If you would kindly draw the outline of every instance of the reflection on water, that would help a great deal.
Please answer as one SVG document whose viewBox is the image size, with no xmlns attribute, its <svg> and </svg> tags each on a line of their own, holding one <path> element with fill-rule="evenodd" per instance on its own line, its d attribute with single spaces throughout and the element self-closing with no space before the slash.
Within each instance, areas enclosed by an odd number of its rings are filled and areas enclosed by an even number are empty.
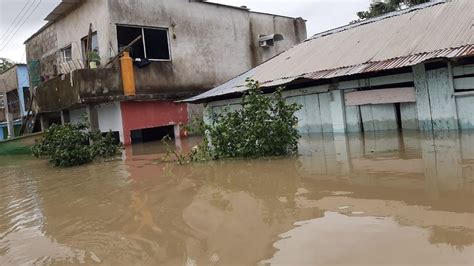
<svg viewBox="0 0 474 266">
<path fill-rule="evenodd" d="M 244 265 L 285 264 L 289 265 L 364 264 L 474 264 L 474 133 L 455 134 L 451 133 L 420 135 L 413 132 L 378 132 L 364 135 L 318 135 L 304 136 L 299 147 L 301 155 L 297 157 L 254 160 L 229 160 L 181 166 L 162 163 L 160 158 L 166 150 L 158 143 L 144 145 L 127 150 L 122 161 L 107 162 L 69 169 L 51 169 L 45 162 L 19 156 L 0 158 L 0 265 L 34 264 L 101 263 L 108 265 Z M 180 149 L 187 150 L 195 144 L 196 140 L 180 140 Z"/>
</svg>

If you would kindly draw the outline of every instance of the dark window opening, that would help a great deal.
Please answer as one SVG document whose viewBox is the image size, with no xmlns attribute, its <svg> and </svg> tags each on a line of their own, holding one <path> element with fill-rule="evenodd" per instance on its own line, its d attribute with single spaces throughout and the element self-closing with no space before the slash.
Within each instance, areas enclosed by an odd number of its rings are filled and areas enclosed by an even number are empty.
<svg viewBox="0 0 474 266">
<path fill-rule="evenodd" d="M 165 136 L 170 136 L 168 137 L 174 138 L 174 126 L 172 125 L 168 126 L 152 128 L 136 130 L 131 131 L 131 134 L 132 144 L 148 142 L 154 141 L 158 141 L 162 140 Z"/>
<path fill-rule="evenodd" d="M 119 50 L 120 50 L 126 46 L 139 36 L 142 35 L 142 29 L 140 28 L 126 27 L 118 26 L 117 29 L 118 44 Z M 143 42 L 137 41 L 130 49 L 130 56 L 133 58 L 145 58 L 145 56 L 143 46 Z"/>
<path fill-rule="evenodd" d="M 126 46 L 139 36 L 142 35 L 142 40 L 137 42 L 131 47 L 130 52 L 132 58 L 144 58 L 154 60 L 171 60 L 169 45 L 168 31 L 165 29 L 147 28 L 139 27 L 121 26 L 117 26 L 117 34 L 119 50 Z"/>
<path fill-rule="evenodd" d="M 48 128 L 52 125 L 54 124 L 58 125 L 62 125 L 61 113 L 60 112 L 56 112 L 54 113 L 50 113 L 44 116 L 45 121 L 46 119 L 47 124 L 46 124 Z"/>
<path fill-rule="evenodd" d="M 101 134 L 105 137 L 107 134 L 111 134 L 114 140 L 115 145 L 116 144 L 119 144 L 120 142 L 120 133 L 118 131 L 115 131 L 111 132 L 106 132 Z"/>
<path fill-rule="evenodd" d="M 23 90 L 23 97 L 25 106 L 25 110 L 28 111 L 27 109 L 29 108 L 30 104 L 30 92 L 29 87 L 24 87 L 22 88 Z"/>
<path fill-rule="evenodd" d="M 146 51 L 146 55 L 148 59 L 156 59 L 169 60 L 170 56 L 168 42 L 168 34 L 166 30 L 144 29 L 145 43 Z"/>
<path fill-rule="evenodd" d="M 9 112 L 14 115 L 15 118 L 19 116 L 20 114 L 20 105 L 19 96 L 17 90 L 13 90 L 8 92 L 7 91 L 7 95 Z"/>
<path fill-rule="evenodd" d="M 433 62 L 425 63 L 425 67 L 426 71 L 438 69 L 442 68 L 446 68 L 448 67 L 448 63 L 444 61 L 435 61 Z"/>
</svg>

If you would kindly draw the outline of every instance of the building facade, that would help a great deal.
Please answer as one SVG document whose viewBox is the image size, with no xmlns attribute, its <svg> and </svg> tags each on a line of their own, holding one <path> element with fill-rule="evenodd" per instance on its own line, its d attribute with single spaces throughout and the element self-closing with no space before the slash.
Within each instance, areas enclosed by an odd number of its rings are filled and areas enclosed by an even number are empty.
<svg viewBox="0 0 474 266">
<path fill-rule="evenodd" d="M 26 114 L 30 98 L 30 94 L 28 70 L 26 64 L 17 64 L 0 74 L 0 141 L 11 137 L 18 136 L 19 131 L 22 123 L 22 119 Z M 9 106 L 5 106 L 7 102 Z M 6 118 L 9 114 L 9 119 Z"/>
<path fill-rule="evenodd" d="M 284 94 L 288 101 L 302 104 L 302 109 L 297 113 L 300 133 L 327 132 L 360 132 L 403 129 L 424 130 L 452 130 L 474 129 L 474 29 L 471 24 L 474 19 L 474 1 L 456 0 L 452 1 L 436 1 L 318 34 L 308 40 L 220 86 L 201 95 L 188 99 L 187 102 L 207 104 L 206 113 L 219 112 L 226 106 L 237 108 L 242 94 L 246 89 L 244 82 L 249 77 L 260 82 L 264 92 L 273 92 L 277 86 L 286 86 Z"/>
<path fill-rule="evenodd" d="M 91 124 L 104 132 L 111 130 L 117 133 L 125 144 L 145 139 L 150 135 L 160 135 L 160 131 L 177 135 L 182 134 L 179 125 L 187 122 L 194 109 L 183 103 L 174 103 L 174 101 L 201 93 L 259 64 L 301 42 L 306 38 L 306 28 L 304 19 L 253 12 L 244 7 L 235 7 L 199 1 L 181 0 L 176 1 L 156 0 L 133 1 L 121 0 L 64 1 L 45 19 L 49 22 L 39 31 L 26 41 L 27 59 L 32 77 L 32 85 L 37 86 L 36 109 L 42 114 L 44 127 L 52 123 L 72 121 L 86 113 Z M 123 48 L 141 36 L 140 40 L 131 46 L 130 53 L 135 62 L 134 71 L 137 96 L 129 97 L 123 94 L 119 61 L 102 68 Z M 92 54 L 99 65 L 98 69 L 86 69 Z"/>
</svg>

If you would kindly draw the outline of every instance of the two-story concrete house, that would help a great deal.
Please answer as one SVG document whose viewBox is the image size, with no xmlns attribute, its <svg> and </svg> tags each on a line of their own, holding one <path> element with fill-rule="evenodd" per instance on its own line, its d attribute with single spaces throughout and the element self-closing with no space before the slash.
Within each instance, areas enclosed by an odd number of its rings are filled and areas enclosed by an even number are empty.
<svg viewBox="0 0 474 266">
<path fill-rule="evenodd" d="M 46 18 L 47 24 L 25 42 L 32 84 L 36 89 L 36 109 L 41 115 L 44 128 L 51 123 L 75 121 L 86 112 L 92 126 L 101 130 L 115 132 L 125 144 L 159 137 L 164 134 L 181 135 L 180 125 L 187 122 L 191 112 L 186 104 L 174 101 L 198 94 L 228 80 L 269 59 L 306 39 L 306 24 L 304 19 L 254 12 L 245 7 L 237 7 L 194 0 L 143 0 L 139 1 L 123 0 L 63 0 Z M 136 88 L 136 96 L 125 96 L 123 92 L 120 65 L 118 59 L 105 67 L 106 63 L 140 35 L 140 40 L 131 46 L 130 55 L 135 61 L 134 73 Z M 86 69 L 91 53 L 100 64 L 97 69 Z"/>
<path fill-rule="evenodd" d="M 28 108 L 28 104 L 30 100 L 30 92 L 29 87 L 30 85 L 27 66 L 24 64 L 16 64 L 0 74 L 0 140 L 3 140 L 18 135 L 22 122 L 21 118 L 25 116 Z"/>
</svg>

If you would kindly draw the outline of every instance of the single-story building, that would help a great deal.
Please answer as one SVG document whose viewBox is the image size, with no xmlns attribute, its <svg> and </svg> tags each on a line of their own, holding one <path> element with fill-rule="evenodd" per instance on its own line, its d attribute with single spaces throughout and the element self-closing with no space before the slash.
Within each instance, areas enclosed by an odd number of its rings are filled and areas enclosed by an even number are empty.
<svg viewBox="0 0 474 266">
<path fill-rule="evenodd" d="M 259 81 L 264 92 L 269 93 L 281 86 L 285 87 L 284 94 L 290 102 L 300 103 L 303 107 L 297 114 L 300 122 L 298 127 L 302 133 L 321 132 L 357 132 L 402 129 L 429 130 L 474 129 L 474 1 L 468 0 L 441 1 L 431 2 L 320 33 L 237 77 L 203 94 L 187 99 L 188 103 L 205 103 L 207 116 L 212 112 L 220 112 L 224 106 L 238 106 L 240 98 L 246 89 L 245 80 L 249 78 Z"/>
</svg>

